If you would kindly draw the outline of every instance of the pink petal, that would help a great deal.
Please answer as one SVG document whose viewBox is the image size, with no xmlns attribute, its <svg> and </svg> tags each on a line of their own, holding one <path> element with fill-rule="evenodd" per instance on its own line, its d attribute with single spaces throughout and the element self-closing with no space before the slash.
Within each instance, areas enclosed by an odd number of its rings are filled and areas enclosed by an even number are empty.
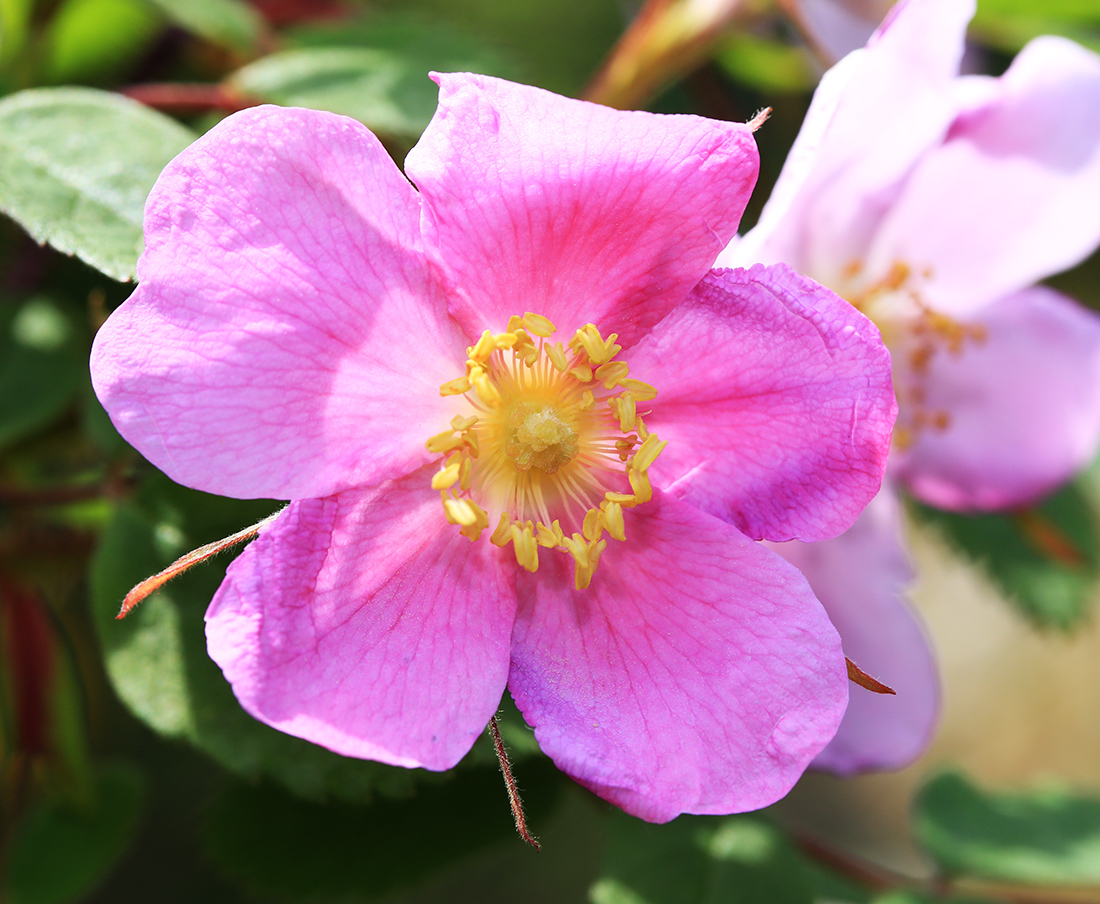
<svg viewBox="0 0 1100 904">
<path fill-rule="evenodd" d="M 887 352 L 874 325 L 844 300 L 784 265 L 712 272 L 690 297 L 629 352 L 631 374 L 656 386 L 659 394 L 645 425 L 669 443 L 651 470 L 655 482 L 672 495 L 727 520 L 752 537 L 776 540 L 829 538 L 847 529 L 880 488 L 896 407 Z"/>
<path fill-rule="evenodd" d="M 814 766 L 845 775 L 868 769 L 897 769 L 911 762 L 926 748 L 936 723 L 939 709 L 939 688 L 936 666 L 926 634 L 902 595 L 913 581 L 913 572 L 903 545 L 897 499 L 893 492 L 885 488 L 847 532 L 832 540 L 810 544 L 797 541 L 771 546 L 805 575 L 841 637 L 846 655 L 865 671 L 894 689 L 897 696 L 880 695 L 852 685 L 847 712 L 835 737 L 814 761 Z"/>
<path fill-rule="evenodd" d="M 430 469 L 424 469 L 400 480 L 323 499 L 295 502 L 233 563 L 207 614 L 208 651 L 224 672 L 243 707 L 262 722 L 345 755 L 437 770 L 451 768 L 469 750 L 498 706 L 506 681 L 515 599 L 506 570 L 498 566 L 499 552 L 486 542 L 471 543 L 445 522 L 438 496 L 429 489 Z"/>
<path fill-rule="evenodd" d="M 946 142 L 923 160 L 911 176 L 877 238 L 868 268 L 878 273 L 899 259 L 918 271 L 930 266 L 931 279 L 921 291 L 935 307 L 955 313 L 968 312 L 1083 260 L 1100 242 L 1100 57 L 1067 40 L 1048 36 L 1029 43 L 1000 80 L 981 80 L 987 102 L 962 114 L 952 127 Z"/>
<path fill-rule="evenodd" d="M 957 111 L 951 85 L 958 72 L 968 22 L 974 11 L 974 0 L 929 0 L 898 4 L 865 49 L 849 55 L 823 77 L 802 128 L 759 223 L 740 246 L 719 258 L 720 266 L 783 261 L 833 287 L 843 286 L 848 265 L 864 258 L 874 234 L 911 167 L 930 148 L 939 144 Z"/>
<path fill-rule="evenodd" d="M 177 157 L 161 175 L 146 206 L 146 250 L 139 263 L 140 286 L 99 331 L 91 360 L 96 392 L 123 435 L 157 466 L 181 483 L 223 495 L 289 498 L 319 496 L 407 471 L 427 459 L 424 440 L 445 427 L 449 409 L 438 386 L 462 372 L 464 338 L 446 315 L 445 302 L 419 251 L 419 199 L 372 134 L 352 119 L 313 111 L 260 106 L 229 117 Z"/>
<path fill-rule="evenodd" d="M 462 293 L 456 314 L 471 332 L 502 328 L 510 315 L 531 311 L 545 315 L 569 332 L 589 322 L 628 341 L 656 321 L 706 273 L 718 252 L 734 234 L 756 177 L 759 159 L 748 127 L 698 118 L 619 111 L 480 75 L 435 75 L 440 84 L 440 108 L 406 162 L 406 170 L 423 195 L 425 241 L 438 249 L 441 265 Z"/>
<path fill-rule="evenodd" d="M 547 554 L 537 574 L 522 579 L 509 687 L 542 748 L 563 771 L 627 812 L 658 823 L 682 813 L 730 813 L 762 807 L 783 796 L 835 731 L 846 705 L 847 684 L 837 636 L 801 575 L 775 555 L 726 524 L 658 492 L 652 502 L 627 514 L 626 543 L 611 543 L 588 590 L 573 591 L 568 557 Z"/>
<path fill-rule="evenodd" d="M 1100 317 L 1047 287 L 1036 287 L 994 303 L 972 319 L 988 332 L 984 343 L 967 342 L 959 355 L 941 352 L 929 362 L 927 374 L 914 384 L 926 391 L 925 410 L 946 413 L 950 420 L 946 430 L 925 429 L 916 434 L 915 445 L 897 458 L 897 475 L 912 493 L 930 504 L 956 510 L 995 510 L 1026 504 L 1049 492 L 1091 462 L 1100 446 Z M 915 377 L 899 370 L 899 387 Z M 901 352 L 896 357 L 899 369 L 906 363 Z"/>
</svg>

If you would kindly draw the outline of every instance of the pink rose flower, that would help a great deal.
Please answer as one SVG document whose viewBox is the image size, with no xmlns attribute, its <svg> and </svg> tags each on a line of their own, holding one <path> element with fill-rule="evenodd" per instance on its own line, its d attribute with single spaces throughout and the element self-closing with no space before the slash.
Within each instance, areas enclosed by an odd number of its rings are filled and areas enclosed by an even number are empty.
<svg viewBox="0 0 1100 904">
<path fill-rule="evenodd" d="M 259 107 L 229 117 L 168 165 L 148 200 L 139 287 L 99 331 L 91 359 L 95 389 L 123 436 L 176 481 L 222 495 L 295 499 L 233 563 L 207 614 L 209 652 L 255 718 L 343 754 L 437 770 L 453 767 L 483 731 L 507 685 L 545 752 L 570 776 L 631 813 L 659 822 L 683 812 L 725 813 L 763 806 L 782 796 L 834 733 L 846 705 L 847 683 L 839 639 L 801 574 L 755 539 L 824 539 L 845 530 L 880 487 L 895 410 L 887 354 L 873 325 L 850 305 L 784 266 L 707 272 L 736 227 L 757 173 L 757 154 L 749 127 L 692 117 L 620 112 L 485 77 L 445 75 L 438 112 L 405 165 L 412 187 L 371 133 L 349 118 L 306 110 Z"/>
<path fill-rule="evenodd" d="M 1002 77 L 958 76 L 973 0 L 902 0 L 864 48 L 851 54 L 826 74 L 758 226 L 720 254 L 719 263 L 785 262 L 836 290 L 878 323 L 894 356 L 894 381 L 900 405 L 890 479 L 930 505 L 961 511 L 1009 510 L 1036 501 L 1092 461 L 1100 444 L 1100 318 L 1036 281 L 1082 261 L 1100 242 L 1100 57 L 1063 38 L 1045 37 L 1028 43 Z M 923 749 L 939 708 L 934 665 L 921 631 L 899 596 L 910 580 L 895 499 L 880 497 L 852 532 L 813 549 L 795 543 L 779 551 L 805 572 L 838 628 L 850 658 L 898 691 L 896 700 L 855 693 L 841 731 L 816 762 L 840 772 L 902 765 Z"/>
</svg>

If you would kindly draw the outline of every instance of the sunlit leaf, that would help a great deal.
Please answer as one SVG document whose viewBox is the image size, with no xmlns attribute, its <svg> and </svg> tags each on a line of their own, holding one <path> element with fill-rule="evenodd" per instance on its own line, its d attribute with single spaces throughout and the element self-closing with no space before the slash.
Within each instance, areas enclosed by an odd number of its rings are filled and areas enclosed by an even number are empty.
<svg viewBox="0 0 1100 904">
<path fill-rule="evenodd" d="M 1100 575 L 1100 536 L 1093 511 L 1079 485 L 1071 484 L 1033 508 L 1010 513 L 968 515 L 943 511 L 915 504 L 912 509 L 920 518 L 939 528 L 947 539 L 982 566 L 1025 616 L 1041 627 L 1067 630 L 1079 625 L 1086 614 Z"/>
<path fill-rule="evenodd" d="M 715 61 L 732 77 L 743 84 L 762 91 L 801 92 L 810 90 L 816 84 L 817 75 L 804 49 L 777 41 L 755 36 L 746 32 L 736 32 L 721 46 L 715 56 Z"/>
<path fill-rule="evenodd" d="M 121 96 L 90 89 L 56 88 L 23 91 L 0 100 L 0 210 L 16 220 L 32 237 L 67 254 L 73 254 L 117 280 L 132 279 L 141 245 L 143 204 L 157 176 L 167 162 L 194 139 L 194 134 L 169 118 Z"/>
<path fill-rule="evenodd" d="M 1100 798 L 1077 796 L 1062 790 L 1043 790 L 1026 793 L 991 793 L 980 789 L 959 774 L 949 773 L 935 778 L 922 789 L 915 803 L 914 832 L 927 851 L 949 872 L 1006 881 L 1054 885 L 1100 885 Z"/>
<path fill-rule="evenodd" d="M 47 35 L 45 67 L 45 76 L 50 82 L 93 81 L 105 80 L 122 75 L 156 35 L 163 21 L 144 0 L 68 0 L 52 20 Z"/>
<path fill-rule="evenodd" d="M 144 782 L 140 773 L 121 765 L 112 765 L 99 770 L 92 795 L 86 800 L 72 800 L 59 797 L 40 798 L 16 827 L 7 858 L 2 899 L 9 904 L 62 904 L 82 898 L 100 882 L 127 849 L 137 828 L 144 801 Z"/>
</svg>

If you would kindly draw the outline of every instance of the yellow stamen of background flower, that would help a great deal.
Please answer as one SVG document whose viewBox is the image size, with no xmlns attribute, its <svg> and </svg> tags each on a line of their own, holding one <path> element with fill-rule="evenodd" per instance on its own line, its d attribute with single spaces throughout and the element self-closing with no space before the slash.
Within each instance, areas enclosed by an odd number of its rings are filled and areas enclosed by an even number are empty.
<svg viewBox="0 0 1100 904">
<path fill-rule="evenodd" d="M 484 332 L 467 352 L 466 374 L 441 385 L 441 396 L 463 395 L 471 413 L 454 416 L 450 429 L 428 439 L 427 449 L 444 456 L 430 486 L 440 494 L 446 519 L 473 541 L 497 519 L 489 539 L 497 547 L 511 546 L 519 566 L 534 573 L 539 567 L 539 549 L 560 550 L 573 558 L 575 587 L 588 587 L 607 542 L 604 535 L 621 542 L 627 538 L 623 511 L 652 499 L 648 470 L 666 444 L 645 429 L 637 404 L 655 399 L 658 390 L 649 384 L 629 377 L 629 365 L 616 357 L 621 350 L 613 333 L 605 339 L 592 323 L 577 330 L 567 346 L 546 341 L 557 329 L 547 318 L 530 311 L 521 316 L 511 316 L 503 333 Z"/>
</svg>

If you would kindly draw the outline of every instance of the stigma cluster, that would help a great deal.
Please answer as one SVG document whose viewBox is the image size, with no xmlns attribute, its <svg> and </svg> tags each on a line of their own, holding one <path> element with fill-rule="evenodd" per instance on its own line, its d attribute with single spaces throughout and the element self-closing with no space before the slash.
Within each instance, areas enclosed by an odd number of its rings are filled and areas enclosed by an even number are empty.
<svg viewBox="0 0 1100 904">
<path fill-rule="evenodd" d="M 626 540 L 623 510 L 648 502 L 653 497 L 648 471 L 666 444 L 647 430 L 637 405 L 657 398 L 655 387 L 630 377 L 614 332 L 605 339 L 593 323 L 578 329 L 567 345 L 547 341 L 558 330 L 546 317 L 529 312 L 510 318 L 504 333 L 485 331 L 474 346 L 467 348 L 466 374 L 440 386 L 442 396 L 460 396 L 469 410 L 456 414 L 448 429 L 427 440 L 428 451 L 444 456 L 431 484 L 440 493 L 445 518 L 473 542 L 495 522 L 489 541 L 502 548 L 511 544 L 519 565 L 532 573 L 538 570 L 539 549 L 560 549 L 573 556 L 576 589 L 588 587 L 607 543 L 604 533 L 620 542 Z"/>
</svg>

